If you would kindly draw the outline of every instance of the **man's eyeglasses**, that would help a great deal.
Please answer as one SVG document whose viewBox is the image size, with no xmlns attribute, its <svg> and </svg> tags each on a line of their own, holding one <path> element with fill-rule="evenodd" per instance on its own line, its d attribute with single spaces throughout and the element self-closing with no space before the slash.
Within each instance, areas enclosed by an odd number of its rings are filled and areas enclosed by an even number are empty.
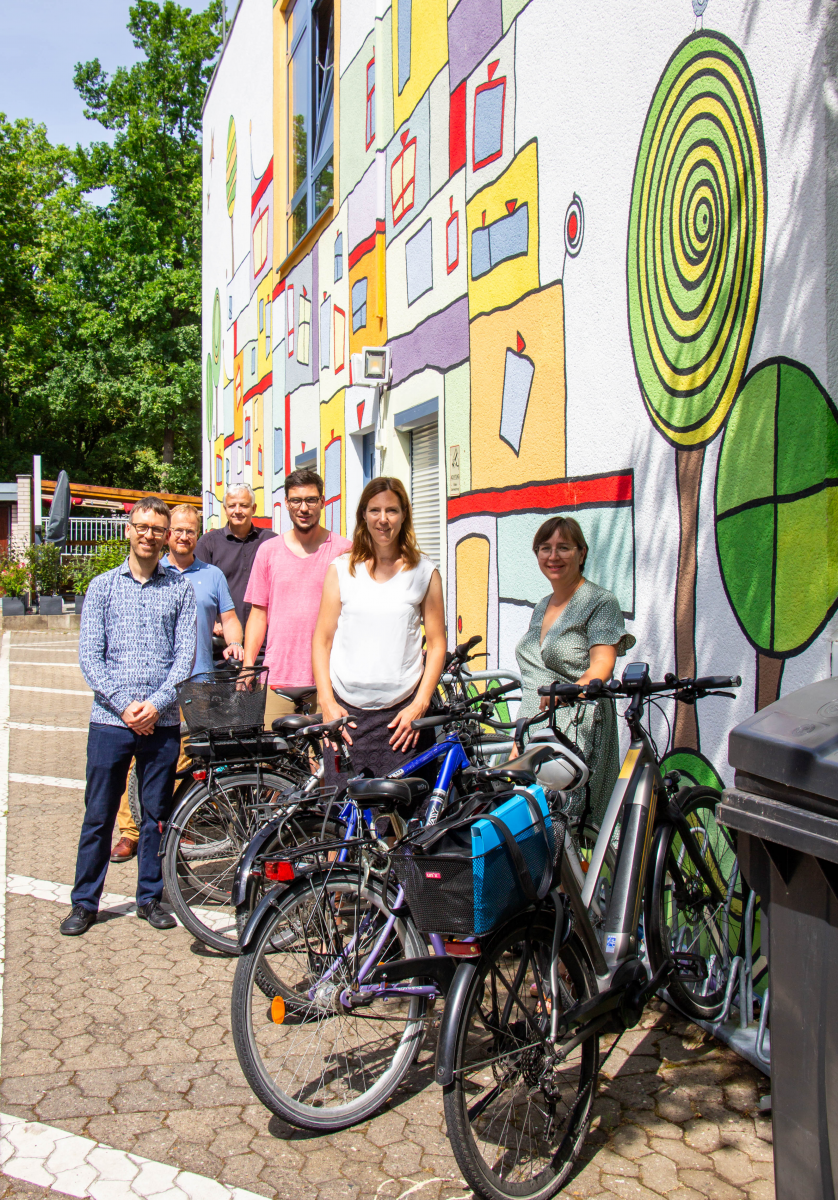
<svg viewBox="0 0 838 1200">
<path fill-rule="evenodd" d="M 311 497 L 299 499 L 287 499 L 286 502 L 288 506 L 296 509 L 304 507 L 309 508 L 316 508 L 324 502 L 321 497 L 312 498 Z"/>
<path fill-rule="evenodd" d="M 174 538 L 187 539 L 197 539 L 198 533 L 193 529 L 171 529 L 171 536 Z"/>
<path fill-rule="evenodd" d="M 158 540 L 162 540 L 169 531 L 169 527 L 157 527 L 152 525 L 129 522 L 129 524 L 136 532 L 138 536 L 142 537 L 151 536 Z"/>
</svg>

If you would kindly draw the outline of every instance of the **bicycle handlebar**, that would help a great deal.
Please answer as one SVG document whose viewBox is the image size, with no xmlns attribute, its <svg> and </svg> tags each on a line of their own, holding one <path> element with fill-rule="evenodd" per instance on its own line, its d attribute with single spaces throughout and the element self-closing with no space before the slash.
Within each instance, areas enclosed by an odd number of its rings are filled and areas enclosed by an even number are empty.
<svg viewBox="0 0 838 1200">
<path fill-rule="evenodd" d="M 741 676 L 712 676 L 680 679 L 669 673 L 662 682 L 648 680 L 639 686 L 634 685 L 626 686 L 621 681 L 612 679 L 606 683 L 596 678 L 586 685 L 570 684 L 554 684 L 538 686 L 537 692 L 539 696 L 570 700 L 593 699 L 609 695 L 613 697 L 621 696 L 626 697 L 637 694 L 648 695 L 671 691 L 702 694 L 713 690 L 741 686 Z"/>
</svg>

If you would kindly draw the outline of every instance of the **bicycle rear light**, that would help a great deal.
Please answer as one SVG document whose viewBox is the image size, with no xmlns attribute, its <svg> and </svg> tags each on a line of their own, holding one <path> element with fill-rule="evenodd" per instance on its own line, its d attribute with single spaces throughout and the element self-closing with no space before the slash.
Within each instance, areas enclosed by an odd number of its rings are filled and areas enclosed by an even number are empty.
<svg viewBox="0 0 838 1200">
<path fill-rule="evenodd" d="M 202 781 L 206 779 L 207 775 L 207 770 L 196 770 L 192 772 L 193 779 L 198 781 Z"/>
<path fill-rule="evenodd" d="M 292 882 L 295 878 L 295 872 L 293 864 L 287 861 L 270 861 L 265 863 L 264 868 L 265 877 L 276 882 Z"/>
</svg>

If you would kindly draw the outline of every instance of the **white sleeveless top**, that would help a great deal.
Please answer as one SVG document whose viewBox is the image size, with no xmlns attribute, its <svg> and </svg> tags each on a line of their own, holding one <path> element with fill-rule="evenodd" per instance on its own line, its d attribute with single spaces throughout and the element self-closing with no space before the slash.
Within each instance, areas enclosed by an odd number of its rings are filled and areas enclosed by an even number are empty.
<svg viewBox="0 0 838 1200">
<path fill-rule="evenodd" d="M 419 564 L 412 570 L 402 569 L 387 582 L 377 582 L 371 578 L 365 563 L 357 564 L 354 577 L 349 572 L 349 554 L 344 554 L 334 560 L 340 586 L 341 610 L 330 656 L 330 677 L 335 692 L 352 706 L 368 709 L 388 708 L 407 698 L 419 683 L 423 672 L 421 621 L 421 605 L 427 592 L 435 566 L 427 557 L 421 556 Z"/>
</svg>

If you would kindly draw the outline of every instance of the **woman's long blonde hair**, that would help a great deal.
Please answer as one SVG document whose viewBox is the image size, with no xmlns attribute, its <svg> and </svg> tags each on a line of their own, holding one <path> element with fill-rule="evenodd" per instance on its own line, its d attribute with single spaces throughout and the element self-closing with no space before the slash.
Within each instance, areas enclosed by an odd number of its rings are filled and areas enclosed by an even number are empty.
<svg viewBox="0 0 838 1200">
<path fill-rule="evenodd" d="M 356 565 L 375 559 L 374 546 L 367 527 L 365 517 L 366 510 L 373 498 L 386 491 L 391 491 L 396 495 L 404 516 L 398 539 L 400 555 L 404 562 L 406 570 L 414 569 L 420 561 L 420 551 L 415 538 L 410 501 L 403 483 L 396 477 L 377 477 L 369 482 L 364 489 L 359 500 L 356 512 L 356 521 L 349 563 L 349 573 L 354 576 Z"/>
</svg>

